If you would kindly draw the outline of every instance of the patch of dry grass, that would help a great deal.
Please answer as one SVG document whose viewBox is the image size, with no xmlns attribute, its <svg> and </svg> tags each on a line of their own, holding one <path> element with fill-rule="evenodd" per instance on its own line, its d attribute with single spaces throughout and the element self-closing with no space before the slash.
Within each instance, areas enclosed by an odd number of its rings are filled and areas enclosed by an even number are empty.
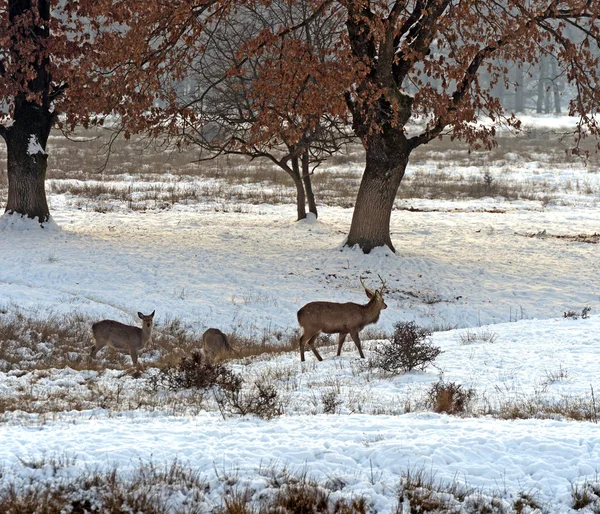
<svg viewBox="0 0 600 514">
<path fill-rule="evenodd" d="M 282 514 L 363 514 L 374 511 L 363 496 L 349 495 L 331 499 L 332 484 L 344 482 L 332 480 L 323 485 L 307 477 L 306 473 L 295 475 L 285 469 L 259 469 L 259 477 L 265 488 L 258 491 L 242 484 L 239 477 L 227 474 L 217 475 L 216 483 L 211 484 L 207 478 L 192 468 L 177 461 L 167 464 L 141 463 L 132 473 L 122 474 L 115 468 L 108 470 L 81 468 L 75 459 L 45 458 L 22 462 L 26 468 L 45 471 L 42 475 L 32 473 L 29 479 L 11 480 L 0 476 L 5 482 L 0 490 L 0 511 L 12 514 L 59 514 L 65 512 L 97 512 L 101 514 L 115 514 L 137 512 L 148 514 L 191 514 L 205 512 L 228 514 L 252 513 L 257 514 L 277 513 Z M 225 491 L 220 505 L 215 508 L 214 499 L 205 498 L 213 489 Z"/>
<path fill-rule="evenodd" d="M 446 483 L 437 480 L 432 476 L 422 470 L 409 471 L 403 474 L 399 488 L 397 514 L 436 513 L 442 512 L 448 514 L 520 514 L 524 512 L 545 512 L 542 506 L 532 494 L 521 492 L 516 499 L 511 501 L 504 495 L 487 493 L 456 481 Z"/>
<path fill-rule="evenodd" d="M 577 421 L 585 421 L 597 423 L 597 409 L 594 401 L 592 397 L 580 396 L 567 396 L 557 399 L 545 399 L 539 393 L 526 397 L 502 401 L 498 405 L 485 407 L 482 413 L 488 415 L 501 419 L 569 419 Z"/>
<path fill-rule="evenodd" d="M 100 129 L 79 130 L 70 141 L 57 131 L 52 133 L 49 143 L 48 194 L 69 194 L 67 201 L 79 208 L 105 212 L 122 209 L 139 210 L 167 209 L 178 203 L 210 203 L 210 209 L 229 210 L 228 203 L 235 202 L 251 205 L 293 203 L 296 195 L 292 180 L 285 172 L 266 160 L 250 160 L 242 156 L 222 156 L 214 160 L 199 162 L 200 152 L 194 147 L 177 148 L 136 136 L 129 140 L 119 137 L 112 142 L 110 158 L 106 161 L 106 147 L 110 134 Z M 564 152 L 570 146 L 548 131 L 537 130 L 517 135 L 499 134 L 498 147 L 490 151 L 469 151 L 465 144 L 444 138 L 418 148 L 410 158 L 417 171 L 407 174 L 398 192 L 397 200 L 419 198 L 442 199 L 501 197 L 511 200 L 536 200 L 545 204 L 554 200 L 559 192 L 556 185 L 540 180 L 523 183 L 497 177 L 489 177 L 484 172 L 493 166 L 509 172 L 533 160 L 542 162 L 545 168 L 584 167 L 582 159 Z M 355 202 L 364 163 L 364 150 L 360 144 L 352 144 L 321 166 L 312 177 L 317 203 L 350 208 Z M 577 179 L 560 185 L 561 190 L 588 195 L 598 195 L 597 186 Z M 5 147 L 0 147 L 0 201 L 6 198 Z M 451 167 L 480 168 L 481 176 L 463 176 L 459 173 L 447 171 Z M 600 164 L 600 155 L 592 154 L 588 164 L 592 170 Z"/>
<path fill-rule="evenodd" d="M 32 475 L 24 486 L 13 481 L 0 488 L 0 511 L 12 514 L 60 514 L 66 512 L 94 512 L 110 514 L 141 512 L 148 514 L 191 514 L 203 512 L 199 507 L 209 487 L 197 472 L 175 461 L 169 465 L 157 466 L 152 463 L 140 465 L 130 477 L 126 478 L 120 474 L 116 468 L 106 471 L 85 469 L 77 470 L 75 462 L 58 462 L 59 459 L 44 459 L 26 465 L 46 471 L 43 477 Z"/>
</svg>

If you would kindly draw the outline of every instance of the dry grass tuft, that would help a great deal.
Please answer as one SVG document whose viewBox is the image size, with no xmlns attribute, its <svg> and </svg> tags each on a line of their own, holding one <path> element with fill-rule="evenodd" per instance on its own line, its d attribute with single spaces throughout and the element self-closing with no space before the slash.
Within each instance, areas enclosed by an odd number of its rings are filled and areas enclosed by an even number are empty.
<svg viewBox="0 0 600 514">
<path fill-rule="evenodd" d="M 464 333 L 459 334 L 459 339 L 460 343 L 464 345 L 478 343 L 487 343 L 491 344 L 495 343 L 497 339 L 497 335 L 492 331 L 488 329 L 484 330 L 472 330 L 468 329 Z"/>
<path fill-rule="evenodd" d="M 203 499 L 207 486 L 196 472 L 174 461 L 172 464 L 161 467 L 150 463 L 139 467 L 130 478 L 125 478 L 119 474 L 116 468 L 108 471 L 64 469 L 64 474 L 60 469 L 48 470 L 43 478 L 31 476 L 27 484 L 18 486 L 13 482 L 7 484 L 0 492 L 0 512 L 15 514 L 50 514 L 96 512 L 104 514 L 140 512 L 147 514 L 190 514 L 202 512 L 196 505 Z M 183 505 L 180 497 L 185 497 L 187 501 Z"/>
<path fill-rule="evenodd" d="M 475 392 L 472 388 L 466 389 L 462 385 L 451 382 L 446 382 L 441 379 L 436 383 L 432 385 L 428 392 L 427 403 L 434 412 L 452 414 L 464 414 L 470 411 L 471 404 L 475 396 Z"/>
<path fill-rule="evenodd" d="M 569 419 L 577 421 L 585 421 L 597 423 L 598 416 L 593 398 L 587 397 L 577 397 L 567 396 L 557 399 L 545 399 L 538 394 L 528 397 L 508 400 L 495 407 L 488 407 L 483 413 L 501 419 Z"/>
<path fill-rule="evenodd" d="M 485 494 L 481 491 L 455 481 L 448 483 L 437 481 L 422 470 L 406 472 L 402 477 L 399 489 L 397 514 L 435 513 L 456 514 L 523 514 L 527 512 L 543 512 L 541 505 L 537 502 L 534 496 L 528 493 L 520 492 L 517 499 L 511 502 L 501 496 L 493 494 Z"/>
<path fill-rule="evenodd" d="M 576 510 L 586 509 L 586 511 L 595 514 L 600 514 L 600 484 L 597 479 L 593 481 L 586 481 L 583 483 L 572 487 L 571 495 L 572 501 L 572 508 Z"/>
</svg>

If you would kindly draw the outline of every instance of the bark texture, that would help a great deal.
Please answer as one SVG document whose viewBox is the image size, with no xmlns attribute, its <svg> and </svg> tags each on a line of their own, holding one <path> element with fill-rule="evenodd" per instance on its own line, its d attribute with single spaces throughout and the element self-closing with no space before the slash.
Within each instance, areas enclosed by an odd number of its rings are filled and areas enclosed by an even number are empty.
<svg viewBox="0 0 600 514">
<path fill-rule="evenodd" d="M 292 173 L 290 173 L 294 181 L 296 189 L 297 218 L 297 220 L 301 220 L 306 218 L 306 199 L 304 187 L 300 172 L 299 160 L 297 156 L 293 156 L 292 159 Z"/>
<path fill-rule="evenodd" d="M 6 132 L 5 137 L 7 148 L 8 194 L 5 212 L 39 219 L 40 223 L 48 221 L 50 215 L 45 192 L 45 184 L 47 165 L 47 155 L 45 150 L 53 119 L 52 114 L 44 111 L 40 106 L 26 102 L 15 109 L 15 122 Z"/>
<path fill-rule="evenodd" d="M 309 211 L 314 214 L 317 219 L 318 217 L 318 212 L 312 187 L 310 168 L 309 156 L 306 150 L 302 155 L 302 179 L 304 183 L 304 188 Z"/>
<path fill-rule="evenodd" d="M 352 247 L 358 244 L 364 253 L 369 253 L 375 247 L 386 245 L 395 252 L 390 235 L 390 224 L 391 214 L 395 198 L 407 165 L 411 148 L 402 132 L 395 129 L 389 128 L 381 133 L 369 135 L 366 141 L 366 166 L 361 182 L 353 214 L 351 226 L 346 245 Z"/>
<path fill-rule="evenodd" d="M 13 124 L 2 131 L 7 147 L 8 197 L 5 212 L 39 219 L 40 224 L 47 221 L 50 216 L 45 191 L 45 183 L 47 164 L 46 146 L 49 134 L 56 117 L 52 104 L 58 93 L 52 90 L 52 78 L 50 74 L 50 58 L 44 46 L 50 35 L 50 0 L 38 0 L 35 4 L 30 0 L 9 0 L 9 24 L 17 27 L 32 9 L 37 9 L 37 17 L 29 22 L 18 36 L 13 36 L 13 44 L 10 51 L 15 62 L 31 63 L 31 69 L 25 74 L 27 78 L 17 79 L 18 88 L 13 100 Z M 31 51 L 30 44 L 35 50 Z"/>
</svg>

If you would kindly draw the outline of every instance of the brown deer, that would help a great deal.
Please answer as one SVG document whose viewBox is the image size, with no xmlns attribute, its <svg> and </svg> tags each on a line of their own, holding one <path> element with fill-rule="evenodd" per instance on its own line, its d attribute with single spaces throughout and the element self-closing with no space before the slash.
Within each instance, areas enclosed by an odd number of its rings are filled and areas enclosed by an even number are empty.
<svg viewBox="0 0 600 514">
<path fill-rule="evenodd" d="M 220 357 L 231 353 L 232 349 L 226 335 L 218 329 L 214 328 L 209 328 L 204 333 L 202 337 L 202 347 L 205 357 L 210 361 L 214 361 Z"/>
<path fill-rule="evenodd" d="M 138 316 L 142 321 L 142 328 L 128 325 L 112 320 L 103 320 L 92 325 L 92 330 L 95 343 L 91 350 L 90 357 L 94 358 L 99 350 L 108 345 L 121 352 L 129 353 L 135 366 L 138 360 L 138 352 L 147 344 L 151 337 L 153 323 L 154 311 L 149 315 L 145 315 L 138 311 Z"/>
<path fill-rule="evenodd" d="M 381 310 L 387 308 L 382 295 L 385 289 L 385 281 L 379 276 L 382 284 L 381 289 L 373 291 L 367 288 L 360 277 L 360 281 L 370 301 L 366 305 L 362 305 L 350 302 L 346 303 L 340 303 L 320 301 L 308 303 L 297 312 L 298 321 L 304 332 L 299 341 L 301 361 L 305 361 L 304 344 L 307 343 L 319 361 L 323 360 L 313 343 L 320 333 L 333 334 L 339 334 L 337 356 L 340 356 L 343 344 L 347 335 L 350 334 L 359 352 L 361 358 L 364 358 L 358 333 L 367 325 L 378 322 Z"/>
</svg>

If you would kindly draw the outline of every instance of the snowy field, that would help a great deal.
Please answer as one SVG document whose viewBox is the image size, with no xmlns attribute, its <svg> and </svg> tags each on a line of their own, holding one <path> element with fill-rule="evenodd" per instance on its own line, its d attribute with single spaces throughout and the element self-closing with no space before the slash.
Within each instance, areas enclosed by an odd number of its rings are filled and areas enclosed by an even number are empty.
<svg viewBox="0 0 600 514">
<path fill-rule="evenodd" d="M 317 363 L 310 351 L 304 364 L 295 352 L 229 361 L 230 368 L 248 379 L 266 378 L 279 389 L 284 414 L 273 419 L 222 415 L 210 394 L 195 403 L 186 394 L 148 390 L 157 357 L 151 345 L 141 357 L 145 372 L 137 379 L 123 369 L 43 368 L 44 349 L 22 351 L 21 360 L 0 360 L 0 491 L 11 484 L 19 490 L 46 480 L 60 482 L 89 469 L 116 470 L 126 478 L 144 462 L 162 465 L 177 461 L 195 470 L 207 484 L 200 495 L 182 491 L 169 494 L 174 510 L 195 503 L 201 512 L 217 511 L 233 489 L 248 490 L 254 502 L 273 489 L 268 470 L 308 475 L 331 493 L 330 499 L 364 497 L 370 512 L 418 512 L 397 494 L 405 474 L 423 472 L 437 484 L 465 484 L 473 489 L 457 512 L 484 512 L 472 503 L 494 497 L 500 502 L 490 512 L 576 512 L 572 493 L 592 485 L 600 492 L 600 434 L 595 419 L 600 333 L 600 174 L 592 165 L 551 163 L 543 154 L 511 160 L 504 155 L 502 162 L 486 163 L 485 171 L 530 185 L 542 180 L 553 187 L 553 198 L 509 200 L 498 196 L 453 201 L 423 198 L 400 199 L 393 213 L 391 231 L 397 255 L 380 248 L 369 255 L 343 247 L 353 210 L 339 206 L 320 206 L 319 219 L 294 222 L 294 204 L 221 203 L 201 198 L 154 210 L 133 210 L 127 201 L 103 200 L 103 213 L 69 193 L 49 195 L 54 220 L 41 231 L 28 222 L 0 218 L 0 328 L 11 319 L 83 319 L 86 323 L 105 318 L 137 325 L 137 312 L 155 311 L 158 328 L 178 319 L 194 339 L 208 327 L 274 345 L 297 336 L 296 311 L 312 300 L 367 302 L 358 278 L 375 288 L 385 279 L 387 308 L 375 327 L 384 338 L 398 321 L 413 321 L 434 331 L 431 340 L 443 353 L 425 370 L 390 376 L 370 364 L 378 340 L 365 341 L 367 360 L 362 362 L 350 341 L 339 358 L 333 346 L 322 348 L 323 362 Z M 432 413 L 427 393 L 441 379 L 474 390 L 473 406 L 465 416 Z M 482 175 L 483 167 L 457 151 L 459 163 L 431 152 L 407 171 L 409 175 L 438 167 L 449 173 Z M 584 421 L 573 420 L 561 406 L 571 406 L 589 414 Z M 588 505 L 577 512 L 599 512 L 600 497 L 594 492 Z M 591 306 L 587 319 L 563 318 L 564 311 L 578 313 Z M 84 341 L 72 357 L 79 363 L 89 350 Z M 516 501 L 531 496 L 536 502 L 517 511 Z M 128 188 L 133 179 L 114 176 L 112 182 Z M 528 121 L 556 129 L 556 119 Z M 43 459 L 60 459 L 61 466 L 42 465 Z M 509 415 L 517 404 L 527 416 Z M 0 340 L 7 348 L 23 343 Z M 201 175 L 190 184 L 203 184 Z"/>
</svg>

